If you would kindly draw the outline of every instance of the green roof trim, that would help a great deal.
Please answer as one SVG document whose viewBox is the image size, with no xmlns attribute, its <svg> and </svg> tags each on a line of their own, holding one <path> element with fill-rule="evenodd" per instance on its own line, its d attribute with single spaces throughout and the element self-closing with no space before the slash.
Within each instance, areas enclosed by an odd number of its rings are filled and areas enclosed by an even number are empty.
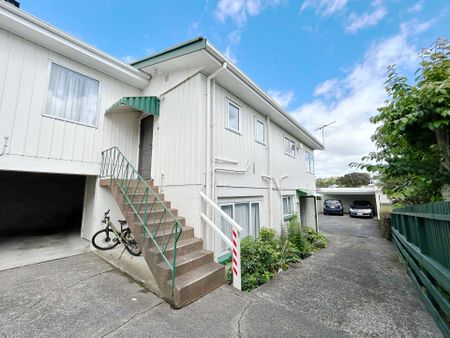
<svg viewBox="0 0 450 338">
<path fill-rule="evenodd" d="M 140 69 L 162 62 L 184 55 L 192 53 L 202 49 L 206 48 L 207 43 L 206 39 L 202 37 L 198 37 L 198 38 L 187 41 L 183 43 L 167 49 L 140 60 L 131 63 L 131 66 Z"/>
<path fill-rule="evenodd" d="M 312 192 L 305 189 L 297 189 L 296 191 L 297 195 L 299 198 L 304 197 L 321 197 L 322 195 L 315 192 Z"/>
<path fill-rule="evenodd" d="M 110 114 L 114 113 L 130 111 L 140 112 L 148 115 L 152 115 L 159 116 L 160 100 L 155 96 L 140 96 L 138 97 L 123 97 L 106 110 L 106 114 Z"/>
</svg>

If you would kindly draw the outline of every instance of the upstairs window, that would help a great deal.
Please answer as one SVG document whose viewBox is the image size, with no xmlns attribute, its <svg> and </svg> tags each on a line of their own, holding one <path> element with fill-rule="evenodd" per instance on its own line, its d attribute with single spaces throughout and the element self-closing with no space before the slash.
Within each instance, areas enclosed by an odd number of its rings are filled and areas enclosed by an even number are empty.
<svg viewBox="0 0 450 338">
<path fill-rule="evenodd" d="M 46 104 L 45 115 L 90 126 L 97 127 L 98 119 L 98 104 L 99 82 L 91 78 L 58 65 L 54 63 L 51 63 L 50 77 Z"/>
<path fill-rule="evenodd" d="M 312 152 L 308 151 L 306 151 L 305 154 L 305 161 L 306 171 L 310 173 L 314 173 L 314 156 Z"/>
<path fill-rule="evenodd" d="M 295 158 L 296 151 L 295 142 L 287 137 L 284 137 L 284 152 L 285 154 L 294 158 Z"/>
<path fill-rule="evenodd" d="M 240 132 L 240 108 L 236 105 L 231 102 L 228 102 L 228 128 L 234 131 Z"/>
<path fill-rule="evenodd" d="M 255 126 L 256 141 L 260 143 L 265 144 L 265 126 L 264 122 L 263 122 L 258 119 L 256 119 Z"/>
</svg>

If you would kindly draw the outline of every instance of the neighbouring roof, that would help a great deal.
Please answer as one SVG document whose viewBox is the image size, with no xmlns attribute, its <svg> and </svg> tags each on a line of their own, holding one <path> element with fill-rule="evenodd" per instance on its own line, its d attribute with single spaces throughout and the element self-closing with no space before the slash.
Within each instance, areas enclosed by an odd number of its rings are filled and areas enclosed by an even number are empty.
<svg viewBox="0 0 450 338">
<path fill-rule="evenodd" d="M 153 96 L 141 96 L 137 97 L 123 97 L 106 110 L 105 114 L 109 114 L 127 112 L 131 111 L 143 113 L 147 115 L 152 115 L 159 116 L 160 101 L 157 97 Z"/>
<path fill-rule="evenodd" d="M 362 188 L 317 188 L 317 192 L 324 195 L 330 194 L 328 195 L 365 195 L 376 194 L 378 191 L 378 189 L 374 187 L 366 187 Z"/>
<path fill-rule="evenodd" d="M 313 149 L 324 150 L 323 145 L 292 116 L 288 113 L 270 96 L 266 93 L 229 60 L 214 47 L 204 37 L 199 37 L 152 55 L 132 63 L 131 65 L 151 75 L 167 72 L 179 69 L 193 69 L 200 68 L 204 74 L 209 75 L 215 71 L 226 61 L 228 69 L 217 76 L 216 81 L 228 90 L 261 113 L 270 117 L 272 121 L 279 125 L 310 148 Z M 242 96 L 250 90 L 253 94 L 248 94 L 244 100 Z"/>
</svg>

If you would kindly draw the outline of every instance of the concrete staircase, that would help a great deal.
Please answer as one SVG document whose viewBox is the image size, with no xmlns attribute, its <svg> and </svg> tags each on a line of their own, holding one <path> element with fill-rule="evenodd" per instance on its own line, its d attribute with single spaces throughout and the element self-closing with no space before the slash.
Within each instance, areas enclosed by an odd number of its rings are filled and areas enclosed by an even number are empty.
<svg viewBox="0 0 450 338">
<path fill-rule="evenodd" d="M 145 231 L 134 211 L 124 197 L 120 187 L 111 179 L 100 179 L 101 186 L 110 188 L 127 221 L 130 228 L 142 251 L 146 261 L 156 281 L 165 300 L 175 308 L 181 308 L 203 296 L 225 283 L 225 266 L 214 262 L 212 251 L 203 250 L 203 240 L 195 237 L 193 228 L 187 225 L 184 218 L 178 215 L 178 210 L 171 207 L 171 202 L 164 200 L 164 194 L 159 193 L 159 188 L 153 184 L 153 180 L 146 181 L 151 190 L 156 193 L 162 203 L 158 203 L 152 212 L 147 222 L 147 229 L 151 231 L 157 230 L 155 237 L 156 242 L 161 246 L 167 245 L 165 255 L 169 262 L 173 261 L 174 243 L 172 231 L 174 220 L 165 220 L 159 221 L 164 213 L 165 208 L 169 209 L 184 227 L 176 245 L 176 270 L 174 284 L 172 289 L 172 272 L 148 234 L 144 236 Z M 131 181 L 127 184 L 134 193 L 132 197 L 134 206 L 142 204 L 144 191 L 141 187 L 136 188 L 137 181 Z M 146 204 L 151 205 L 154 198 L 152 195 Z"/>
</svg>

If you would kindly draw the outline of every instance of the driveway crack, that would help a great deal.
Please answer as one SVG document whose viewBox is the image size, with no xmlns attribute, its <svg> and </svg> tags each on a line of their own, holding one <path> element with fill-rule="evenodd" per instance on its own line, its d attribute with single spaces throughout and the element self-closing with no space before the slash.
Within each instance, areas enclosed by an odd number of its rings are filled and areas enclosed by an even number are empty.
<svg viewBox="0 0 450 338">
<path fill-rule="evenodd" d="M 245 313 L 250 306 L 251 305 L 256 302 L 249 300 L 249 302 L 244 308 L 239 318 L 237 323 L 238 329 L 238 337 L 240 338 L 242 337 L 241 328 L 241 321 L 244 316 Z"/>
<path fill-rule="evenodd" d="M 118 330 L 122 327 L 129 323 L 131 321 L 138 316 L 142 315 L 152 310 L 158 306 L 166 302 L 162 301 L 142 311 L 138 312 L 133 315 L 128 319 L 124 322 L 113 329 L 102 335 L 102 338 L 107 336 L 113 333 Z"/>
</svg>

